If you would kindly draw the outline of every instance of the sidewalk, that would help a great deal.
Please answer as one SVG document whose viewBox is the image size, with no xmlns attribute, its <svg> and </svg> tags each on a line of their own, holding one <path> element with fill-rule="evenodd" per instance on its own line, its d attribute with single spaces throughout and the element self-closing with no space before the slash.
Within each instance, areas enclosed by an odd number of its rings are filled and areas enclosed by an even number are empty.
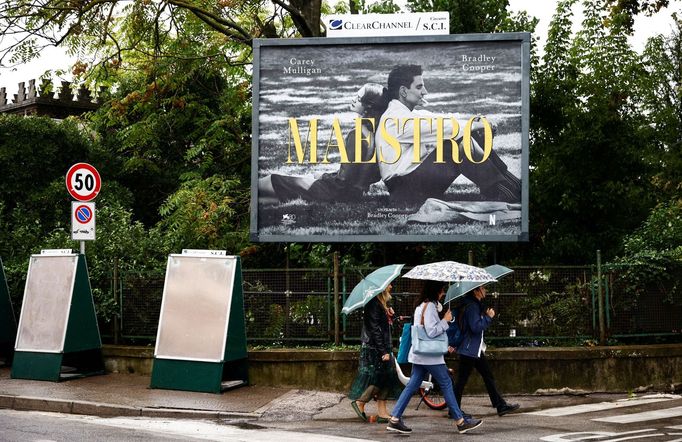
<svg viewBox="0 0 682 442">
<path fill-rule="evenodd" d="M 20 410 L 41 411 L 105 417 L 132 417 L 226 420 L 234 421 L 287 422 L 318 421 L 356 422 L 357 418 L 350 407 L 350 402 L 344 394 L 309 390 L 268 387 L 256 385 L 238 388 L 218 394 L 156 389 L 149 388 L 150 376 L 113 373 L 58 382 L 11 379 L 9 368 L 3 366 L 0 370 L 0 408 Z M 570 405 L 624 397 L 624 394 L 586 393 L 580 394 L 556 390 L 539 395 L 525 395 L 505 398 L 511 402 L 520 402 L 524 412 L 550 407 Z M 464 410 L 480 417 L 497 416 L 485 395 L 474 395 L 465 397 Z M 430 410 L 423 404 L 415 411 L 420 398 L 414 397 L 409 407 L 411 416 L 434 417 L 446 414 Z M 368 404 L 368 415 L 376 412 L 376 404 Z"/>
<path fill-rule="evenodd" d="M 283 397 L 290 393 L 291 389 L 253 386 L 239 388 L 217 394 L 155 389 L 150 389 L 150 376 L 119 374 L 114 373 L 56 382 L 11 379 L 9 367 L 0 368 L 0 408 L 106 416 L 127 416 L 166 417 L 194 419 L 239 418 L 251 419 L 260 418 L 265 410 L 277 399 Z"/>
</svg>

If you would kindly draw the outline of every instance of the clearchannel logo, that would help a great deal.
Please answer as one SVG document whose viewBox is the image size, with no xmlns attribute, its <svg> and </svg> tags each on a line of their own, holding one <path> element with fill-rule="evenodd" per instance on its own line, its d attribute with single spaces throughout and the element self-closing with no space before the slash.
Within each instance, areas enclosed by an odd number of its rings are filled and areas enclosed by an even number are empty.
<svg viewBox="0 0 682 442">
<path fill-rule="evenodd" d="M 342 29 L 343 24 L 343 20 L 339 19 L 332 19 L 334 20 L 330 20 L 329 25 L 331 30 L 338 30 Z"/>
</svg>

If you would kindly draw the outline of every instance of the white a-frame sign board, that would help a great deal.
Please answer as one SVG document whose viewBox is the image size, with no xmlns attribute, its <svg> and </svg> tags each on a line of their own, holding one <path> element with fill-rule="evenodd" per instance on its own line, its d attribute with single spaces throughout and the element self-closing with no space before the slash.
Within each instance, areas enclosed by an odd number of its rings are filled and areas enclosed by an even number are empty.
<svg viewBox="0 0 682 442">
<path fill-rule="evenodd" d="M 220 393 L 224 389 L 245 384 L 248 379 L 246 360 L 247 356 L 240 258 L 215 251 L 186 251 L 180 255 L 170 255 L 168 259 L 152 374 L 151 388 L 160 388 Z"/>
<path fill-rule="evenodd" d="M 31 256 L 30 260 L 16 340 L 11 376 L 15 378 L 56 381 L 95 374 L 104 374 L 104 366 L 101 351 L 101 343 L 86 263 L 84 255 L 75 254 L 68 250 L 54 250 Z"/>
</svg>

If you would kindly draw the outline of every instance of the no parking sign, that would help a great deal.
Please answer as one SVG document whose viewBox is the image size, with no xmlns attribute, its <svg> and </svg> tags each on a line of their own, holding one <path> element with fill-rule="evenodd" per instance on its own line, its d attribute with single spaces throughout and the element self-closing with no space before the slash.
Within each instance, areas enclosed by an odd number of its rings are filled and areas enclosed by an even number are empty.
<svg viewBox="0 0 682 442">
<path fill-rule="evenodd" d="M 71 238 L 74 240 L 95 240 L 95 203 L 91 202 L 78 202 L 74 201 L 72 204 L 72 223 L 72 233 Z"/>
</svg>

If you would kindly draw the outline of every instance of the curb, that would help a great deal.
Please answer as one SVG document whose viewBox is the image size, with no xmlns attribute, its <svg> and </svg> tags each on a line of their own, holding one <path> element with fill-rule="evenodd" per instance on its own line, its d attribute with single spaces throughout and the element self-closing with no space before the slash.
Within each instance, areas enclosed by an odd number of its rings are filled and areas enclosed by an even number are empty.
<svg viewBox="0 0 682 442">
<path fill-rule="evenodd" d="M 74 401 L 55 399 L 48 399 L 36 397 L 4 395 L 0 395 L 0 409 L 12 409 L 20 411 L 37 411 L 96 416 L 101 417 L 136 417 L 159 418 L 202 419 L 216 420 L 221 419 L 259 419 L 263 413 L 236 412 L 224 411 L 168 408 L 142 407 L 133 407 L 121 405 L 83 401 Z"/>
</svg>

